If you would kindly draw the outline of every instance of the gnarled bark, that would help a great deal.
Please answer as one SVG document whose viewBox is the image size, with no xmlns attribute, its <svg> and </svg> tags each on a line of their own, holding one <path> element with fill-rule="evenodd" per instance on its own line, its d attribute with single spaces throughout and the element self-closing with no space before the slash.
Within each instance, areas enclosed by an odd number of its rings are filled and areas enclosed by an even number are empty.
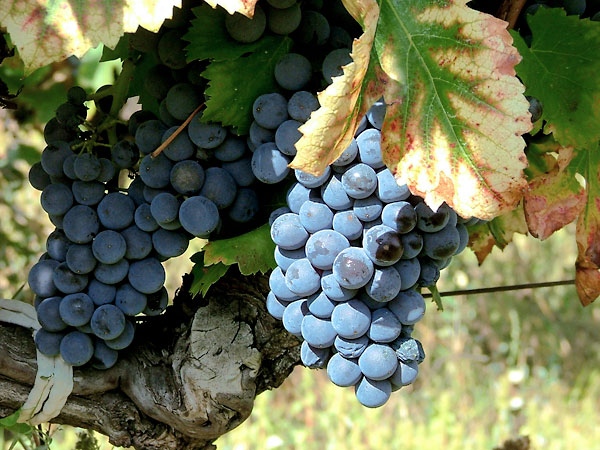
<svg viewBox="0 0 600 450">
<path fill-rule="evenodd" d="M 264 276 L 243 277 L 232 267 L 229 274 L 211 289 L 206 299 L 192 299 L 186 294 L 189 277 L 184 278 L 184 286 L 165 315 L 146 320 L 137 327 L 134 345 L 122 353 L 119 363 L 104 372 L 89 368 L 74 371 L 74 390 L 56 422 L 95 430 L 107 435 L 115 446 L 133 446 L 138 449 L 183 450 L 211 448 L 214 440 L 236 427 L 250 415 L 256 395 L 265 390 L 279 386 L 299 361 L 299 341 L 285 331 L 266 311 L 264 300 L 268 285 Z M 10 414 L 23 404 L 34 381 L 36 370 L 35 348 L 29 330 L 0 322 L 0 417 Z"/>
</svg>

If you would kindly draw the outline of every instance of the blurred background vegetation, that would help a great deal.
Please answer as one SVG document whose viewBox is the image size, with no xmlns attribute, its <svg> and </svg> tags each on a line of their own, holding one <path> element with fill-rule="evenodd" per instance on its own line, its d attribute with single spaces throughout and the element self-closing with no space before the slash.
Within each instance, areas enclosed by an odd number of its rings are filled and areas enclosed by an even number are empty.
<svg viewBox="0 0 600 450">
<path fill-rule="evenodd" d="M 526 435 L 535 449 L 600 449 L 599 407 L 600 395 L 600 311 L 596 305 L 581 308 L 573 286 L 443 298 L 445 311 L 437 311 L 434 304 L 414 332 L 424 345 L 427 356 L 416 384 L 395 393 L 385 406 L 372 411 L 359 405 L 350 389 L 337 388 L 328 381 L 325 373 L 298 367 L 280 389 L 259 395 L 252 415 L 242 426 L 215 442 L 220 449 L 240 450 L 261 449 L 492 449 L 508 439 Z M 73 59 L 39 70 L 23 81 L 22 68 L 14 58 L 6 59 L 0 67 L 0 77 L 7 81 L 13 93 L 23 85 L 17 112 L 0 111 L 0 297 L 31 301 L 31 293 L 24 286 L 28 269 L 44 251 L 45 238 L 53 229 L 39 205 L 39 193 L 27 185 L 27 168 L 39 159 L 43 147 L 42 126 L 65 97 L 67 88 L 76 83 L 91 90 L 111 82 L 118 67 L 114 62 L 98 63 L 102 51 L 96 48 L 80 60 Z M 441 291 L 573 278 L 576 251 L 573 225 L 542 242 L 520 235 L 502 252 L 496 248 L 480 268 L 472 252 L 463 252 L 444 273 L 438 286 Z M 77 437 L 81 430 L 52 425 L 50 450 L 113 449 L 103 435 Z M 188 258 L 203 244 L 198 241 L 186 254 L 168 265 L 168 286 L 171 293 L 178 287 L 181 275 L 192 268 Z M 0 433 L 0 450 L 8 450 L 16 442 L 10 432 Z M 14 449 L 24 448 L 17 442 Z"/>
</svg>

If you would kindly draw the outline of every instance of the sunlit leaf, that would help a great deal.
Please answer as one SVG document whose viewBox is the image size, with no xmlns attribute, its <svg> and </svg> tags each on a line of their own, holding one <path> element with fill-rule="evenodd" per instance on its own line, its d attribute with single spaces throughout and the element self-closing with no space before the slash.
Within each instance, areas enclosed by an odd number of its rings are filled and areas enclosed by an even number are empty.
<svg viewBox="0 0 600 450">
<path fill-rule="evenodd" d="M 140 25 L 151 31 L 157 31 L 165 19 L 172 17 L 174 6 L 181 7 L 181 0 L 106 0 L 102 1 L 86 0 L 71 1 L 65 0 L 1 0 L 0 5 L 0 25 L 6 28 L 22 59 L 28 73 L 38 68 L 73 55 L 80 57 L 88 50 L 101 43 L 113 49 L 125 32 L 135 32 Z"/>
<path fill-rule="evenodd" d="M 252 17 L 254 13 L 254 9 L 256 4 L 258 0 L 204 0 L 214 8 L 221 6 L 231 14 L 238 12 L 248 17 Z"/>
<path fill-rule="evenodd" d="M 388 108 L 382 131 L 382 149 L 385 161 L 402 183 L 408 184 L 412 192 L 423 196 L 428 204 L 435 208 L 445 201 L 461 215 L 489 219 L 514 208 L 520 199 L 526 183 L 523 173 L 526 163 L 522 135 L 531 128 L 528 103 L 522 94 L 525 88 L 516 77 L 514 68 L 520 58 L 503 21 L 466 7 L 466 1 L 392 0 L 348 0 L 343 3 L 363 28 L 364 34 L 354 42 L 352 53 L 354 62 L 344 67 L 344 74 L 318 96 L 322 106 L 300 130 L 305 134 L 296 145 L 298 152 L 292 166 L 316 174 L 337 158 L 350 142 L 362 114 L 383 94 Z"/>
</svg>

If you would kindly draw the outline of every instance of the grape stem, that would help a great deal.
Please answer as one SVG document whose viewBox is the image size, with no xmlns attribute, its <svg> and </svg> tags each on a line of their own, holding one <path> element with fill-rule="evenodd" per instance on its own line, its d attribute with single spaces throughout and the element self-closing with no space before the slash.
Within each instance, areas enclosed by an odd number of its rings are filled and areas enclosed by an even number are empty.
<svg viewBox="0 0 600 450">
<path fill-rule="evenodd" d="M 567 285 L 571 285 L 575 284 L 575 279 L 567 280 L 548 282 L 533 283 L 491 287 L 485 288 L 469 289 L 452 291 L 440 292 L 439 297 L 462 295 L 482 294 L 507 291 L 511 291 L 529 289 Z M 429 298 L 433 298 L 433 293 L 425 293 L 422 297 Z"/>
<path fill-rule="evenodd" d="M 173 133 L 151 154 L 152 158 L 156 158 L 186 127 L 191 121 L 198 112 L 204 107 L 204 103 L 200 104 L 190 115 L 177 129 L 174 133 Z"/>
<path fill-rule="evenodd" d="M 497 17 L 508 22 L 509 24 L 507 28 L 509 29 L 513 29 L 523 8 L 526 4 L 526 0 L 504 0 L 497 13 L 496 16 Z"/>
</svg>

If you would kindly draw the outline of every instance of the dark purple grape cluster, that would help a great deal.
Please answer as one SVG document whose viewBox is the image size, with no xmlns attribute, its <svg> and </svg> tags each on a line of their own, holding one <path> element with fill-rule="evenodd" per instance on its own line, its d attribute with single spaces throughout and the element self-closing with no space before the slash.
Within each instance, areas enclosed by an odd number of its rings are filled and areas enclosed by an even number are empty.
<svg viewBox="0 0 600 450">
<path fill-rule="evenodd" d="M 139 151 L 129 140 L 122 140 L 112 147 L 105 145 L 95 145 L 79 127 L 87 115 L 85 91 L 77 86 L 68 90 L 68 101 L 57 109 L 56 115 L 45 127 L 44 134 L 47 145 L 41 156 L 41 161 L 31 167 L 28 177 L 32 186 L 41 191 L 41 204 L 56 228 L 46 239 L 46 252 L 32 268 L 28 277 L 29 286 L 36 296 L 35 303 L 41 328 L 34 338 L 40 352 L 51 356 L 60 354 L 66 362 L 78 367 L 91 361 L 93 367 L 107 369 L 116 363 L 119 351 L 130 345 L 135 333 L 134 317 L 139 314 L 158 315 L 167 307 L 168 297 L 164 284 L 165 272 L 161 263 L 163 247 L 170 243 L 152 217 L 149 210 L 142 209 L 143 198 L 130 186 L 127 193 L 118 185 L 121 170 L 132 171 L 139 161 Z"/>
<path fill-rule="evenodd" d="M 354 386 L 358 402 L 369 407 L 379 407 L 387 401 L 392 391 L 412 383 L 425 356 L 420 342 L 412 337 L 413 327 L 425 314 L 425 302 L 419 288 L 434 285 L 453 256 L 461 252 L 469 242 L 466 224 L 476 223 L 479 219 L 463 219 L 444 203 L 436 212 L 429 208 L 420 197 L 413 196 L 406 186 L 400 186 L 381 160 L 380 131 L 386 105 L 381 100 L 370 109 L 350 145 L 320 178 L 296 170 L 297 183 L 287 193 L 287 206 L 272 213 L 271 237 L 276 244 L 275 257 L 278 266 L 271 274 L 267 308 L 274 317 L 281 320 L 289 332 L 302 339 L 301 356 L 303 363 L 309 368 L 326 368 L 330 381 L 340 386 Z"/>
</svg>

